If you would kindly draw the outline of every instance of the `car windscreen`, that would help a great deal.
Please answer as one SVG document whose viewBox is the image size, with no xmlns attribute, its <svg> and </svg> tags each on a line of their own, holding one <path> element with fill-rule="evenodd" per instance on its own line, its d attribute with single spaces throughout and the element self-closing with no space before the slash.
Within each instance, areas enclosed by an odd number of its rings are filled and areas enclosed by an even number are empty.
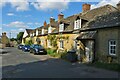
<svg viewBox="0 0 120 80">
<path fill-rule="evenodd" d="M 43 49 L 43 47 L 39 45 L 36 45 L 35 48 L 38 48 Z"/>
<path fill-rule="evenodd" d="M 29 48 L 31 46 L 28 45 L 24 46 Z"/>
</svg>

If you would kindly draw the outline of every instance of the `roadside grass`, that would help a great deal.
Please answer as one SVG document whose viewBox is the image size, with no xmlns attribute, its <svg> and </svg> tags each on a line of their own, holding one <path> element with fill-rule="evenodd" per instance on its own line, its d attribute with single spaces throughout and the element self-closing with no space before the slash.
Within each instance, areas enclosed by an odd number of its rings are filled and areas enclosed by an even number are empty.
<svg viewBox="0 0 120 80">
<path fill-rule="evenodd" d="M 120 72 L 120 64 L 116 63 L 107 63 L 97 62 L 93 62 L 95 63 L 90 63 L 84 64 L 88 66 L 93 66 L 93 67 L 106 69 L 114 71 L 116 71 Z"/>
</svg>

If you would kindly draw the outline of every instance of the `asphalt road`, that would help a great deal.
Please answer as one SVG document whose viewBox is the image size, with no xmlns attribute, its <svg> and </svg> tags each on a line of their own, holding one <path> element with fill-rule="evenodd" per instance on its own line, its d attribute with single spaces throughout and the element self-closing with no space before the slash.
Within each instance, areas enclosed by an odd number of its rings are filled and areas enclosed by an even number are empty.
<svg viewBox="0 0 120 80">
<path fill-rule="evenodd" d="M 110 71 L 102 69 L 95 68 L 93 67 L 89 67 L 85 65 L 77 63 L 70 63 L 63 60 L 59 59 L 52 58 L 46 55 L 36 55 L 30 54 L 27 52 L 23 52 L 15 48 L 6 48 L 5 50 L 9 53 L 0 54 L 0 58 L 2 55 L 2 77 L 5 78 L 118 78 L 118 72 Z"/>
</svg>

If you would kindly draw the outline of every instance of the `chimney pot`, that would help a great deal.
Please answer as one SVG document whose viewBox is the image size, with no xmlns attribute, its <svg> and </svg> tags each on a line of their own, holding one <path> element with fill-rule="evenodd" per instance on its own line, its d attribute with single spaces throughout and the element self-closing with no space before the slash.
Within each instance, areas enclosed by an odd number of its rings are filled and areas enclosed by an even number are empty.
<svg viewBox="0 0 120 80">
<path fill-rule="evenodd" d="M 84 12 L 90 10 L 91 5 L 86 3 L 82 5 L 82 11 Z"/>
<path fill-rule="evenodd" d="M 45 28 L 47 24 L 45 20 L 44 22 L 44 26 Z"/>
<path fill-rule="evenodd" d="M 56 22 L 55 21 L 54 17 L 51 17 L 50 19 L 50 23 Z"/>
</svg>

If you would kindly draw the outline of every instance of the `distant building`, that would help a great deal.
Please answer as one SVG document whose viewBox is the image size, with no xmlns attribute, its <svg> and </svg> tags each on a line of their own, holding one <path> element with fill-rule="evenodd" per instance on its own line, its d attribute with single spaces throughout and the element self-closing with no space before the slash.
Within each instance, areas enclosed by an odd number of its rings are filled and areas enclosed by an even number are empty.
<svg viewBox="0 0 120 80">
<path fill-rule="evenodd" d="M 2 42 L 3 47 L 9 46 L 9 39 L 6 35 L 6 32 L 2 33 L 1 40 L 1 44 Z"/>
</svg>

